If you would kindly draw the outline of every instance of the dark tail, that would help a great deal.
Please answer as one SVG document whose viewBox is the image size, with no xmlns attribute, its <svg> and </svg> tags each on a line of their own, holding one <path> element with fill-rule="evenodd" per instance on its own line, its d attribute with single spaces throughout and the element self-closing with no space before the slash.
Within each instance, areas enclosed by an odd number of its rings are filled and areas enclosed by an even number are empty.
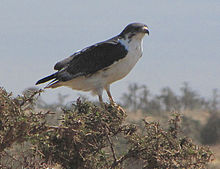
<svg viewBox="0 0 220 169">
<path fill-rule="evenodd" d="M 43 83 L 44 83 L 57 77 L 57 73 L 55 73 L 53 74 L 48 76 L 42 79 L 40 79 L 40 80 L 36 82 L 36 85 Z"/>
</svg>

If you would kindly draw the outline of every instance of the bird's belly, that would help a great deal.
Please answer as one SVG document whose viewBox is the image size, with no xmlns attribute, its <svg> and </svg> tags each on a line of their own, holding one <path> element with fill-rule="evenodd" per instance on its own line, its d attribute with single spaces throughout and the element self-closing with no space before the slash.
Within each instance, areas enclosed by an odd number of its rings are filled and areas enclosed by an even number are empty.
<svg viewBox="0 0 220 169">
<path fill-rule="evenodd" d="M 135 65 L 139 59 L 142 55 L 142 50 L 139 48 L 135 47 L 135 49 L 130 51 L 135 51 L 133 52 L 128 52 L 127 56 L 124 58 L 117 61 L 108 67 L 93 74 L 89 76 L 81 76 L 73 79 L 64 83 L 63 85 L 71 87 L 73 89 L 85 91 L 96 91 L 103 88 L 116 81 L 121 79 L 127 75 Z"/>
<path fill-rule="evenodd" d="M 127 75 L 135 65 L 139 59 L 141 55 L 142 54 L 136 55 L 131 54 L 127 53 L 129 54 L 124 58 L 120 60 L 112 65 L 106 70 L 102 72 L 102 76 L 106 81 L 107 84 L 110 84 L 116 81 L 121 79 Z"/>
<path fill-rule="evenodd" d="M 135 65 L 139 59 L 141 55 L 137 56 L 138 55 L 127 54 L 129 55 L 122 59 L 105 69 L 97 72 L 90 76 L 81 76 L 73 79 L 65 83 L 64 85 L 71 87 L 72 89 L 86 91 L 92 91 L 103 88 L 108 85 L 116 81 L 121 79 L 127 75 Z"/>
</svg>

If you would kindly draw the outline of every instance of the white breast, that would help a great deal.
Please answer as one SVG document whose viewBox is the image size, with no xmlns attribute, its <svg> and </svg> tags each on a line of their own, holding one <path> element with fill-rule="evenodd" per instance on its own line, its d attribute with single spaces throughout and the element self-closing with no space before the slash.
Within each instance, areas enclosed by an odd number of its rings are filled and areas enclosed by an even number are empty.
<svg viewBox="0 0 220 169">
<path fill-rule="evenodd" d="M 135 65 L 139 59 L 142 55 L 143 50 L 142 47 L 142 38 L 141 40 L 137 39 L 138 40 L 134 39 L 131 41 L 130 42 L 127 40 L 122 39 L 121 41 L 120 39 L 120 43 L 125 46 L 128 51 L 126 57 L 118 61 L 111 65 L 107 71 L 103 72 L 103 77 L 106 77 L 106 80 L 108 84 L 121 79 L 127 75 Z"/>
</svg>

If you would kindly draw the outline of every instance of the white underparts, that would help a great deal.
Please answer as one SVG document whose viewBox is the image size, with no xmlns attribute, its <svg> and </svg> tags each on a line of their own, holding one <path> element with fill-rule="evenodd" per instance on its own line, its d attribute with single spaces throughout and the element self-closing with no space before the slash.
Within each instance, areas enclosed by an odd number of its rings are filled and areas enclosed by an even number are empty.
<svg viewBox="0 0 220 169">
<path fill-rule="evenodd" d="M 142 45 L 142 41 L 143 37 L 144 36 L 141 35 L 137 36 L 133 36 L 132 39 L 124 38 L 126 39 L 120 39 L 119 41 L 128 51 L 127 56 L 113 63 L 113 64 L 106 68 L 97 72 L 90 76 L 81 76 L 73 79 L 69 81 L 63 83 L 62 85 L 68 86 L 75 90 L 92 91 L 93 94 L 101 95 L 104 88 L 109 87 L 110 84 L 116 81 L 121 79 L 127 75 L 130 72 L 137 62 L 142 55 L 143 50 Z"/>
</svg>

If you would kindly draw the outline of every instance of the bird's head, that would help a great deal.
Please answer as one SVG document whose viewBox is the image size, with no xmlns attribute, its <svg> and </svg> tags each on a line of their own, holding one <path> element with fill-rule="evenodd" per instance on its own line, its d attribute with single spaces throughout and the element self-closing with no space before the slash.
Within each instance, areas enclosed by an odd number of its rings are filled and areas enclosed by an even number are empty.
<svg viewBox="0 0 220 169">
<path fill-rule="evenodd" d="M 147 25 L 140 23 L 132 23 L 128 25 L 125 28 L 119 35 L 121 38 L 127 38 L 131 39 L 133 38 L 142 39 L 146 33 L 147 34 L 149 35 L 149 30 L 147 26 Z"/>
</svg>

